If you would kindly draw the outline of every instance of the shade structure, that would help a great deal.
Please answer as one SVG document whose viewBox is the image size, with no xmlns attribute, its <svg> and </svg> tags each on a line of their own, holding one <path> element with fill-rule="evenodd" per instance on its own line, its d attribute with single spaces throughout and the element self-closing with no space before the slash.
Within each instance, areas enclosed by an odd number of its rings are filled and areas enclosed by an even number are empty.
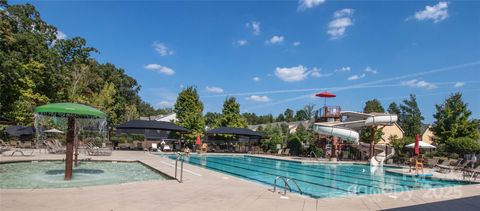
<svg viewBox="0 0 480 211">
<path fill-rule="evenodd" d="M 322 92 L 317 94 L 314 96 L 325 98 L 331 98 L 336 97 L 336 95 L 328 92 Z"/>
<path fill-rule="evenodd" d="M 20 137 L 21 136 L 32 136 L 34 133 L 34 128 L 30 126 L 25 126 L 14 125 L 7 127 L 5 130 L 6 133 L 10 136 Z"/>
<path fill-rule="evenodd" d="M 422 141 L 419 141 L 418 144 L 419 148 L 426 149 L 432 149 L 436 148 L 436 147 L 432 145 Z M 412 143 L 406 146 L 408 148 L 413 148 L 415 147 L 415 143 Z"/>
<path fill-rule="evenodd" d="M 160 130 L 164 130 L 182 132 L 186 132 L 189 130 L 183 127 L 182 127 L 170 122 L 157 121 L 153 120 L 132 120 L 115 127 L 118 129 L 139 129 Z"/>
<path fill-rule="evenodd" d="M 99 110 L 90 106 L 82 104 L 72 103 L 52 103 L 54 104 L 49 104 L 36 107 L 33 112 L 49 116 L 73 116 L 76 118 L 106 118 L 106 114 Z"/>
<path fill-rule="evenodd" d="M 206 134 L 228 134 L 235 135 L 252 136 L 263 137 L 265 136 L 264 133 L 259 132 L 251 130 L 247 128 L 243 128 L 225 127 L 219 127 L 221 128 L 217 128 L 207 131 Z"/>
<path fill-rule="evenodd" d="M 55 128 L 53 128 L 51 129 L 43 131 L 46 133 L 62 133 L 63 135 L 64 132 L 59 130 Z"/>
</svg>

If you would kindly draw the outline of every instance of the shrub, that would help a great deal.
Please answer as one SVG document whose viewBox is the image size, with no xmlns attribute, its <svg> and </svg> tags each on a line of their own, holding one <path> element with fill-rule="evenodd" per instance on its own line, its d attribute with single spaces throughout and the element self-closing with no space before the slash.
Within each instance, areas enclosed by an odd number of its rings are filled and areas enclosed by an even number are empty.
<svg viewBox="0 0 480 211">
<path fill-rule="evenodd" d="M 290 154 L 293 155 L 298 155 L 302 153 L 302 145 L 299 137 L 297 136 L 292 136 L 288 142 L 286 147 L 290 149 Z"/>
<path fill-rule="evenodd" d="M 310 153 L 313 151 L 316 155 L 318 158 L 323 157 L 324 152 L 323 151 L 323 150 L 315 145 L 310 145 L 307 150 L 306 154 L 308 155 L 306 156 L 310 156 Z"/>
</svg>

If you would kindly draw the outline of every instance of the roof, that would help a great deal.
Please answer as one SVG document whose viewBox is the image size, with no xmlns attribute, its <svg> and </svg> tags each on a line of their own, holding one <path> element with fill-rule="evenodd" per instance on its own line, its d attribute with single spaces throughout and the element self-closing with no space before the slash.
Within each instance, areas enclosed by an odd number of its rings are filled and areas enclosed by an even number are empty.
<svg viewBox="0 0 480 211">
<path fill-rule="evenodd" d="M 11 136 L 18 136 L 16 137 L 23 136 L 29 136 L 34 135 L 34 128 L 30 126 L 25 126 L 14 125 L 7 127 L 5 130 L 6 133 Z"/>
<path fill-rule="evenodd" d="M 422 123 L 420 130 L 421 132 L 419 133 L 423 135 L 426 131 L 427 131 L 430 126 L 430 124 L 424 124 Z"/>
<path fill-rule="evenodd" d="M 231 134 L 235 135 L 252 136 L 257 136 L 261 137 L 265 136 L 265 134 L 260 132 L 257 132 L 247 128 L 243 128 L 225 127 L 220 127 L 207 131 L 206 130 L 206 134 Z"/>
<path fill-rule="evenodd" d="M 183 127 L 182 127 L 170 122 L 157 121 L 153 120 L 132 120 L 130 121 L 122 124 L 115 128 L 120 129 L 142 129 L 161 130 L 176 131 L 181 132 L 185 132 L 189 130 Z"/>
</svg>

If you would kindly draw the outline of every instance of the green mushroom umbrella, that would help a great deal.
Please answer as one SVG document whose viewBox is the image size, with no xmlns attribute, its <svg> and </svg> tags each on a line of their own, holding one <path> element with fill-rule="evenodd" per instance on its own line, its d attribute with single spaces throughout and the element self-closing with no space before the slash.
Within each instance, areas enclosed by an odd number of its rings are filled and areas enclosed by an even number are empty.
<svg viewBox="0 0 480 211">
<path fill-rule="evenodd" d="M 65 172 L 65 180 L 71 180 L 72 176 L 72 170 L 73 154 L 75 131 L 75 118 L 100 119 L 106 119 L 106 114 L 99 110 L 90 106 L 81 104 L 73 103 L 54 103 L 50 104 L 39 106 L 34 109 L 34 113 L 42 115 L 49 116 L 64 117 L 68 119 L 68 124 L 66 146 Z"/>
</svg>

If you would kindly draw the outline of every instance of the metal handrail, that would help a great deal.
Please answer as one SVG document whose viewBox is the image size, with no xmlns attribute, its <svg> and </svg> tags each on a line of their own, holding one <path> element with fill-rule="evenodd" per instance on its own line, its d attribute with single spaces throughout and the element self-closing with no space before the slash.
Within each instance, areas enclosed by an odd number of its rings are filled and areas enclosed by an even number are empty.
<svg viewBox="0 0 480 211">
<path fill-rule="evenodd" d="M 294 183 L 298 190 L 300 194 L 304 194 L 303 193 L 301 189 L 298 184 L 294 178 L 289 178 L 282 176 L 277 176 L 274 181 L 274 185 L 273 192 L 274 193 L 276 192 L 277 182 L 278 179 L 282 179 L 284 182 L 284 188 L 283 195 L 286 195 L 287 189 L 287 187 L 289 191 L 292 192 L 291 186 L 290 186 L 288 182 L 291 181 Z"/>
<path fill-rule="evenodd" d="M 287 179 L 287 183 L 288 185 L 288 181 L 292 181 L 294 183 L 298 190 L 300 194 L 304 194 L 303 193 L 301 189 L 298 184 L 294 178 L 289 178 Z M 291 192 L 291 189 L 290 190 Z"/>
<path fill-rule="evenodd" d="M 288 179 L 282 176 L 277 176 L 274 181 L 274 187 L 273 191 L 275 194 L 276 190 L 276 184 L 278 179 L 282 179 L 284 182 L 284 191 L 283 195 L 286 195 L 287 186 L 289 190 L 291 193 L 291 188 L 288 183 L 287 180 Z"/>
<path fill-rule="evenodd" d="M 183 181 L 183 168 L 184 158 L 184 154 L 178 153 L 177 152 L 177 157 L 175 163 L 175 179 L 180 183 L 184 182 Z M 180 179 L 177 178 L 178 164 L 178 163 L 179 159 L 181 163 L 180 166 L 181 166 L 180 169 Z"/>
<path fill-rule="evenodd" d="M 309 153 L 309 157 L 310 156 L 313 154 L 316 159 L 318 160 L 318 158 L 315 152 L 313 150 Z"/>
</svg>

